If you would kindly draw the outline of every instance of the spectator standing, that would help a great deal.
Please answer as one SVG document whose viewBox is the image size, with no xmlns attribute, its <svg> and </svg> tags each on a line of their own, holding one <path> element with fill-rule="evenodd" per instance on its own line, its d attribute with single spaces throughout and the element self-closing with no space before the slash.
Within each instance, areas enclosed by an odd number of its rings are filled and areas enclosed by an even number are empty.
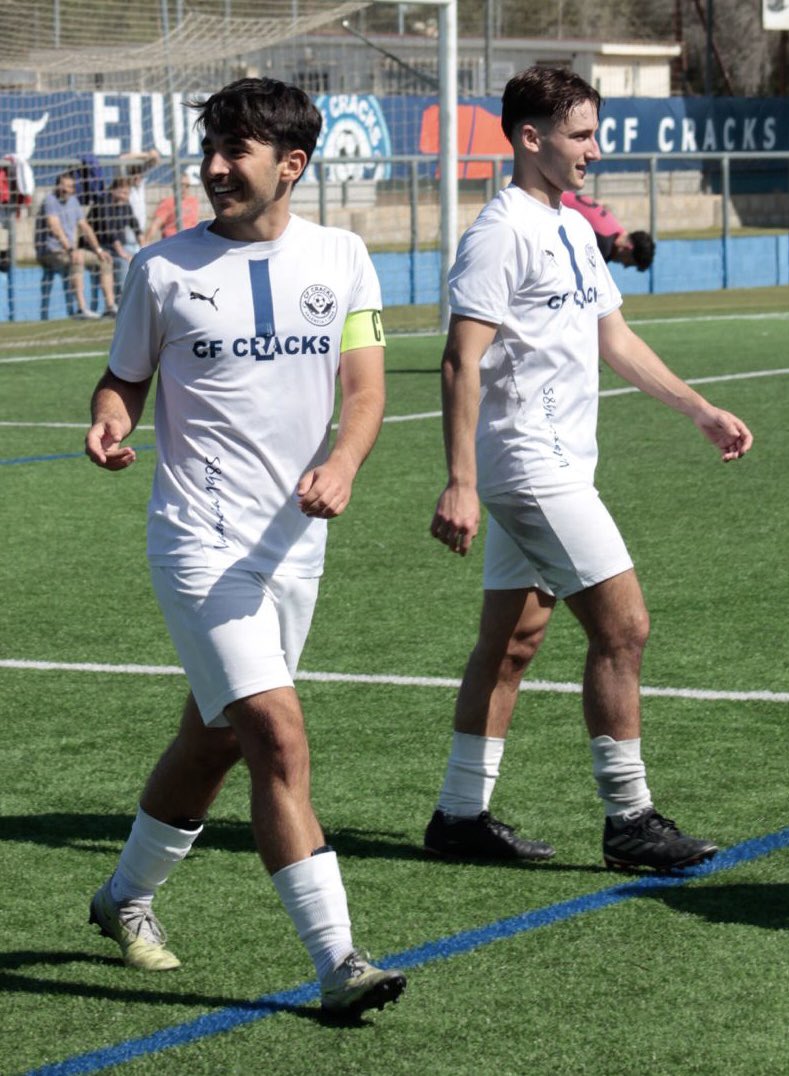
<svg viewBox="0 0 789 1076">
<path fill-rule="evenodd" d="M 169 238 L 179 231 L 194 227 L 198 223 L 200 215 L 200 205 L 198 197 L 189 191 L 195 182 L 187 171 L 181 174 L 181 228 L 178 227 L 176 202 L 174 195 L 165 196 L 156 207 L 153 217 L 144 234 L 143 246 L 148 246 L 159 238 Z"/>
<path fill-rule="evenodd" d="M 126 177 L 130 180 L 130 204 L 141 230 L 144 232 L 147 224 L 146 177 L 148 172 L 161 162 L 160 152 L 153 148 L 142 153 L 134 152 L 122 154 L 120 160 L 124 162 L 129 161 L 125 166 Z"/>
</svg>

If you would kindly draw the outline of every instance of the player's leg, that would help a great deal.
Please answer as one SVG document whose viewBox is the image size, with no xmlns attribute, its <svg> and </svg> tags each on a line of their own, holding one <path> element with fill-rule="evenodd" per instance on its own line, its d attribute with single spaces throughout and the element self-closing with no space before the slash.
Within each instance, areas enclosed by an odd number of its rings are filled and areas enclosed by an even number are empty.
<svg viewBox="0 0 789 1076">
<path fill-rule="evenodd" d="M 309 757 L 303 721 L 291 674 L 307 634 L 317 591 L 317 580 L 268 581 L 256 573 L 230 569 L 222 573 L 154 567 L 151 576 L 169 629 L 190 682 L 206 730 L 202 734 L 191 710 L 188 722 L 155 770 L 145 792 L 145 806 L 171 819 L 175 809 L 203 813 L 221 785 L 224 773 L 242 751 L 252 778 L 254 831 L 265 864 L 274 871 L 274 883 L 320 973 L 325 1004 L 332 1009 L 363 1009 L 395 999 L 406 985 L 402 974 L 372 968 L 352 946 L 344 891 L 334 852 L 323 848 L 323 836 L 309 802 Z M 173 838 L 173 829 L 146 814 L 146 826 L 152 849 L 158 840 L 158 862 L 165 870 L 164 837 Z M 224 758 L 218 768 L 211 760 L 210 743 L 218 743 Z M 189 788 L 194 781 L 200 792 L 190 797 Z M 124 947 L 118 931 L 107 931 Z"/>
<path fill-rule="evenodd" d="M 452 744 L 438 804 L 425 833 L 425 848 L 435 854 L 464 858 L 545 859 L 555 854 L 551 845 L 518 837 L 512 828 L 492 817 L 488 811 L 523 675 L 541 643 L 555 603 L 553 596 L 535 585 L 540 579 L 508 536 L 493 520 L 489 520 L 485 551 L 485 588 L 477 642 L 467 662 L 456 704 Z"/>
<path fill-rule="evenodd" d="M 654 809 L 641 754 L 640 681 L 642 654 L 649 634 L 649 617 L 635 572 L 630 569 L 564 599 L 587 633 L 588 645 L 583 687 L 584 715 L 590 737 L 594 774 L 606 817 L 603 846 L 605 860 L 610 867 L 646 866 L 661 869 L 690 865 L 714 855 L 717 847 L 711 842 L 682 835 L 671 820 L 663 818 Z"/>
<path fill-rule="evenodd" d="M 127 965 L 153 971 L 171 970 L 181 965 L 176 956 L 166 948 L 166 934 L 152 911 L 152 903 L 157 891 L 188 853 L 202 830 L 203 822 L 229 771 L 241 757 L 240 747 L 232 728 L 206 728 L 191 693 L 187 700 L 177 735 L 156 764 L 145 786 L 134 822 L 114 872 L 93 898 L 91 906 L 91 921 L 99 925 L 103 933 L 118 942 Z"/>
<path fill-rule="evenodd" d="M 249 710 L 250 699 L 229 707 L 227 713 L 241 740 L 252 776 L 253 824 L 260 854 L 286 910 L 313 961 L 321 986 L 322 1005 L 328 1012 L 357 1012 L 396 1000 L 406 985 L 405 977 L 398 971 L 376 969 L 353 944 L 347 900 L 336 852 L 324 843 L 324 835 L 311 805 L 309 750 L 300 703 L 292 686 L 258 695 L 250 723 L 243 733 L 239 727 L 239 710 Z M 271 576 L 266 582 L 277 609 L 279 636 L 288 673 L 293 677 L 309 630 L 318 590 L 318 580 Z"/>
</svg>

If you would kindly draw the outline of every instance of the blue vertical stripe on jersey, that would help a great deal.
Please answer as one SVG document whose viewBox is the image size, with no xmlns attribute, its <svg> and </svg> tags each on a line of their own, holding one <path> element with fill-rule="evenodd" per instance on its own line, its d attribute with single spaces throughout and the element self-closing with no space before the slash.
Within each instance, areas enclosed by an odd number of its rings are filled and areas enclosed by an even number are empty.
<svg viewBox="0 0 789 1076">
<path fill-rule="evenodd" d="M 563 225 L 559 227 L 558 233 L 563 243 L 569 254 L 572 268 L 575 275 L 577 289 L 584 291 L 584 284 L 583 277 L 576 260 L 574 249 L 568 237 Z"/>
<path fill-rule="evenodd" d="M 274 336 L 276 331 L 274 315 L 273 301 L 268 260 L 250 261 L 248 264 L 252 293 L 255 322 L 255 336 L 260 337 L 267 337 Z"/>
</svg>

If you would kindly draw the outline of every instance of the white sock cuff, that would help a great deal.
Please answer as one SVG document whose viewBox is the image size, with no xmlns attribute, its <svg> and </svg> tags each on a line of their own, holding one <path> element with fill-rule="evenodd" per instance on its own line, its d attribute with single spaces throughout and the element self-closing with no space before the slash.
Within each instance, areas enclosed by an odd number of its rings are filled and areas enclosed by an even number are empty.
<svg viewBox="0 0 789 1076">
<path fill-rule="evenodd" d="M 505 739 L 467 734 L 455 731 L 452 738 L 451 756 L 458 761 L 465 762 L 499 762 L 503 754 L 505 743 Z"/>
<path fill-rule="evenodd" d="M 330 851 L 317 854 L 284 867 L 271 876 L 279 896 L 315 966 L 318 977 L 321 981 L 342 962 L 353 949 L 350 919 L 347 902 L 336 853 Z"/>
<path fill-rule="evenodd" d="M 147 842 L 153 842 L 163 848 L 169 853 L 175 853 L 178 859 L 183 858 L 187 854 L 195 840 L 203 830 L 202 824 L 197 830 L 182 830 L 154 818 L 139 807 L 131 830 Z"/>
<path fill-rule="evenodd" d="M 640 738 L 616 741 L 609 736 L 600 736 L 593 739 L 590 744 L 593 761 L 593 772 L 597 785 L 598 794 L 603 801 L 606 815 L 611 816 L 637 813 L 651 805 L 652 801 L 646 778 L 646 768 L 641 758 Z"/>
<path fill-rule="evenodd" d="M 336 852 L 332 850 L 314 855 L 285 866 L 271 876 L 274 885 L 281 899 L 289 905 L 293 901 L 299 902 L 308 896 L 311 900 L 317 889 L 332 889 L 343 886 Z"/>
<path fill-rule="evenodd" d="M 166 881 L 174 867 L 185 858 L 202 829 L 192 830 L 180 830 L 154 818 L 138 806 L 137 814 L 111 880 L 110 891 L 114 901 L 126 898 L 152 898 L 158 888 Z"/>
</svg>

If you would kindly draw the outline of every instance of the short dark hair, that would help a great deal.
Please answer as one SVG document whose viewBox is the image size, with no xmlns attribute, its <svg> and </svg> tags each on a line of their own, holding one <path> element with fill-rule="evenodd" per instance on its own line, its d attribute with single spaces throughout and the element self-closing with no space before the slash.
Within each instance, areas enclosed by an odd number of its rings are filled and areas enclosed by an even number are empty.
<svg viewBox="0 0 789 1076">
<path fill-rule="evenodd" d="M 533 66 L 513 76 L 506 85 L 502 99 L 501 127 L 506 138 L 513 144 L 513 132 L 517 123 L 527 121 L 557 123 L 563 122 L 574 108 L 587 102 L 591 102 L 599 114 L 602 101 L 599 93 L 580 76 L 564 68 Z"/>
<path fill-rule="evenodd" d="M 632 249 L 632 255 L 634 264 L 640 272 L 646 271 L 650 266 L 654 258 L 655 248 L 655 242 L 650 234 L 645 231 L 635 231 L 628 234 Z"/>
<path fill-rule="evenodd" d="M 203 101 L 190 102 L 190 106 L 198 111 L 198 122 L 219 132 L 232 134 L 243 139 L 251 139 L 273 147 L 279 160 L 288 150 L 299 149 L 305 152 L 309 161 L 315 148 L 322 124 L 321 114 L 304 91 L 298 87 L 270 78 L 245 78 L 233 82 Z"/>
</svg>

